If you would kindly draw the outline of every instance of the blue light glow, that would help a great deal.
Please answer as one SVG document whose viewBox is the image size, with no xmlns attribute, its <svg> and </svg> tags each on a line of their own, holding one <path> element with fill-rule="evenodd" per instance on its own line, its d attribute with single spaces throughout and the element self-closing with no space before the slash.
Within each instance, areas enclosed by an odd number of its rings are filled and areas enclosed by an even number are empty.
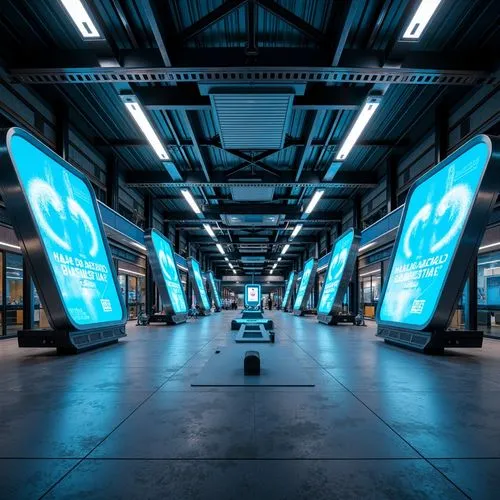
<svg viewBox="0 0 500 500">
<path fill-rule="evenodd" d="M 197 287 L 199 291 L 200 296 L 203 308 L 206 310 L 210 310 L 211 309 L 207 294 L 201 273 L 199 263 L 195 259 L 191 259 L 191 261 L 193 272 L 193 276 Z"/>
<path fill-rule="evenodd" d="M 218 309 L 222 308 L 221 307 L 221 300 L 216 285 L 213 273 L 211 270 L 207 275 L 210 282 L 215 304 Z"/>
<path fill-rule="evenodd" d="M 178 272 L 172 248 L 170 242 L 156 231 L 151 231 L 151 239 L 161 270 L 162 276 L 165 282 L 165 285 L 174 313 L 178 314 L 188 312 L 187 303 Z"/>
<path fill-rule="evenodd" d="M 21 136 L 13 135 L 10 144 L 10 153 L 18 174 L 22 188 L 25 193 L 53 274 L 69 319 L 76 328 L 89 325 L 122 321 L 124 311 L 119 296 L 119 292 L 112 275 L 115 271 L 108 257 L 98 221 L 93 195 L 84 181 Z"/>
<path fill-rule="evenodd" d="M 288 302 L 289 296 L 291 292 L 292 286 L 294 284 L 295 276 L 295 271 L 292 271 L 289 276 L 289 277 L 285 293 L 283 300 L 283 307 L 287 307 L 286 306 Z"/>
<path fill-rule="evenodd" d="M 323 314 L 330 314 L 334 305 L 337 300 L 337 292 L 342 279 L 346 264 L 354 237 L 354 231 L 349 231 L 335 243 L 331 256 L 327 274 L 323 286 L 320 300 L 318 308 L 318 313 Z"/>
<path fill-rule="evenodd" d="M 300 309 L 308 286 L 314 264 L 314 258 L 308 260 L 305 264 L 300 284 L 296 299 L 294 305 L 294 310 Z"/>
<path fill-rule="evenodd" d="M 399 323 L 415 329 L 424 329 L 432 319 L 443 289 L 444 283 L 470 213 L 472 205 L 477 195 L 481 180 L 487 163 L 489 152 L 486 144 L 480 143 L 466 151 L 454 161 L 437 170 L 435 174 L 425 180 L 413 190 L 406 204 L 406 213 L 398 238 L 398 244 L 394 252 L 393 262 L 379 312 L 379 320 L 383 322 Z"/>
</svg>

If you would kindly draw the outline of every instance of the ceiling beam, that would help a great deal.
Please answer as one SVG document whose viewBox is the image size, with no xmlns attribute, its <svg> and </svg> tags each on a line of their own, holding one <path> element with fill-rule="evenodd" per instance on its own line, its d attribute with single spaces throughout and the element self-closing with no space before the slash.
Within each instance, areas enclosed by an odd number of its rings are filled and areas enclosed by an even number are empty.
<svg viewBox="0 0 500 500">
<path fill-rule="evenodd" d="M 210 12 L 187 28 L 179 35 L 179 39 L 184 42 L 198 35 L 207 29 L 212 25 L 218 22 L 235 10 L 239 8 L 247 2 L 247 0 L 227 0 L 218 7 Z"/>
<path fill-rule="evenodd" d="M 141 5 L 143 9 L 157 45 L 162 58 L 163 63 L 165 67 L 172 67 L 171 59 L 168 53 L 166 41 L 167 38 L 165 26 L 163 21 L 167 16 L 160 15 L 159 11 L 155 2 L 155 0 L 142 0 Z"/>
<path fill-rule="evenodd" d="M 205 218 L 201 219 L 197 217 L 192 211 L 166 211 L 164 215 L 164 220 L 171 222 L 191 222 L 200 224 L 203 223 L 222 223 L 221 215 L 244 215 L 248 214 L 267 215 L 278 215 L 272 212 L 259 213 L 262 211 L 257 209 L 257 204 L 252 211 L 245 211 L 230 212 L 218 209 L 217 204 L 203 211 Z M 289 205 L 290 208 L 294 208 L 294 211 L 284 208 L 278 212 L 286 217 L 279 226 L 285 227 L 286 222 L 291 222 L 304 224 L 308 224 L 308 220 L 301 218 L 302 212 L 298 211 L 295 205 Z M 342 213 L 331 211 L 314 212 L 313 218 L 309 223 L 314 221 L 330 223 L 342 221 Z M 273 228 L 278 229 L 277 224 L 270 222 L 269 224 L 263 223 L 253 225 L 249 223 L 238 224 L 237 222 L 230 225 L 225 224 L 220 226 L 225 229 L 233 227 L 242 228 L 250 228 L 254 227 L 265 228 Z"/>
<path fill-rule="evenodd" d="M 336 2 L 334 7 L 338 9 L 337 13 L 334 11 L 333 17 L 330 29 L 328 30 L 332 35 L 333 55 L 331 65 L 334 66 L 338 66 L 344 49 L 346 44 L 349 33 L 355 21 L 359 18 L 364 2 L 363 0 L 357 0 L 345 1 L 341 2 Z"/>
<path fill-rule="evenodd" d="M 298 182 L 302 174 L 303 169 L 307 160 L 310 156 L 310 147 L 314 137 L 316 136 L 320 125 L 324 117 L 324 112 L 316 111 L 313 118 L 310 123 L 306 138 L 305 144 L 302 149 L 299 159 L 295 178 L 295 182 Z"/>
<path fill-rule="evenodd" d="M 217 171 L 212 172 L 210 181 L 206 180 L 206 175 L 195 172 L 185 173 L 185 180 L 178 182 L 172 180 L 169 173 L 165 171 L 130 171 L 125 174 L 125 180 L 128 186 L 133 187 L 172 187 L 176 188 L 191 187 L 288 187 L 296 187 L 341 188 L 345 187 L 372 188 L 377 185 L 377 176 L 371 172 L 339 172 L 332 181 L 324 182 L 316 172 L 303 172 L 300 182 L 296 182 L 296 170 L 282 170 L 278 179 L 274 176 L 263 172 L 262 175 L 243 175 L 237 178 L 228 179 L 225 172 Z"/>
</svg>

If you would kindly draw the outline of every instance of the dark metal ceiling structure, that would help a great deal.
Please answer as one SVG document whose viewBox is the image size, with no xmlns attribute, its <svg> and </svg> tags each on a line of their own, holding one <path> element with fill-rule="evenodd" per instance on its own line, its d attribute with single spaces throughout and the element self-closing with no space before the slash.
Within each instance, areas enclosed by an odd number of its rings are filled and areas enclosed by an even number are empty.
<svg viewBox="0 0 500 500">
<path fill-rule="evenodd" d="M 80 36 L 58 0 L 3 0 L 0 12 L 0 36 L 1 78 L 13 85 L 29 85 L 47 101 L 68 105 L 81 132 L 96 148 L 120 157 L 128 186 L 151 195 L 167 223 L 180 225 L 190 233 L 190 240 L 224 264 L 212 238 L 203 230 L 203 223 L 212 225 L 217 237 L 230 256 L 245 271 L 245 256 L 258 258 L 261 271 L 268 271 L 287 242 L 293 246 L 278 265 L 278 272 L 287 272 L 297 252 L 318 239 L 318 234 L 340 222 L 359 194 L 375 187 L 383 174 L 388 156 L 400 154 L 433 126 L 433 108 L 442 101 L 455 102 L 477 85 L 498 85 L 499 7 L 497 0 L 444 0 L 419 42 L 401 41 L 402 31 L 419 2 L 411 0 L 87 0 L 83 2 L 103 36 L 101 40 L 87 41 Z M 381 97 L 380 107 L 345 161 L 331 171 L 339 147 L 369 95 Z M 124 107 L 123 96 L 134 95 L 147 114 L 172 160 L 168 164 L 160 161 Z M 317 188 L 326 192 L 309 218 L 303 211 Z M 194 215 L 180 191 L 189 188 L 203 213 Z M 304 224 L 300 235 L 290 242 L 290 231 L 296 223 Z"/>
</svg>

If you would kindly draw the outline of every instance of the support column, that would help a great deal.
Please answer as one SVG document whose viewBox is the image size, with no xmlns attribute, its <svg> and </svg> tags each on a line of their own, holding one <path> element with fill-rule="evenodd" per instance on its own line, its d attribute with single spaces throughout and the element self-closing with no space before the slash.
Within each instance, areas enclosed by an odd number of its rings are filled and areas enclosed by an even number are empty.
<svg viewBox="0 0 500 500">
<path fill-rule="evenodd" d="M 386 193 L 387 209 L 387 213 L 391 212 L 397 208 L 397 170 L 398 162 L 396 158 L 391 155 L 387 162 L 386 185 Z"/>
<path fill-rule="evenodd" d="M 69 112 L 67 106 L 63 104 L 58 110 L 56 116 L 56 151 L 61 157 L 67 161 L 69 161 Z"/>
<path fill-rule="evenodd" d="M 448 142 L 448 132 L 449 126 L 447 108 L 443 102 L 440 102 L 435 109 L 435 165 L 446 158 L 449 145 Z"/>
<path fill-rule="evenodd" d="M 353 275 L 349 288 L 349 300 L 351 311 L 352 313 L 357 314 L 359 311 L 359 258 L 356 258 Z M 361 230 L 361 199 L 358 194 L 353 200 L 353 228 Z"/>
<path fill-rule="evenodd" d="M 464 317 L 465 329 L 474 331 L 478 329 L 477 300 L 477 259 L 476 259 L 472 268 L 466 285 L 464 291 Z"/>
<path fill-rule="evenodd" d="M 23 260 L 23 329 L 26 330 L 34 328 L 34 290 L 33 281 L 30 275 L 26 265 Z"/>
<path fill-rule="evenodd" d="M 117 160 L 116 156 L 112 155 L 107 161 L 106 182 L 106 202 L 107 206 L 115 211 L 118 211 L 119 205 L 119 172 Z"/>
<path fill-rule="evenodd" d="M 154 284 L 154 280 L 148 256 L 146 258 L 146 313 L 151 314 L 153 309 L 154 301 L 155 289 Z M 146 193 L 144 200 L 144 229 L 151 228 L 153 225 L 153 199 L 150 193 Z"/>
</svg>

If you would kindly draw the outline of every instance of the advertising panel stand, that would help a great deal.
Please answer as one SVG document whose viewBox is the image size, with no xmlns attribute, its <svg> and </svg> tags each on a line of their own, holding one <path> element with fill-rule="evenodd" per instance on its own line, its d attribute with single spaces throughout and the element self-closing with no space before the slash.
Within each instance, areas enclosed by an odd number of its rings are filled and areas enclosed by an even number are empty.
<svg viewBox="0 0 500 500">
<path fill-rule="evenodd" d="M 151 323 L 164 322 L 170 324 L 178 324 L 186 321 L 188 312 L 187 301 L 175 260 L 175 257 L 172 244 L 165 236 L 155 229 L 150 229 L 145 232 L 144 239 L 148 253 L 149 261 L 154 279 L 156 283 L 163 305 L 163 312 L 151 315 L 149 320 Z"/>
<path fill-rule="evenodd" d="M 198 261 L 191 257 L 190 256 L 187 260 L 189 278 L 191 281 L 195 295 L 197 304 L 199 308 L 199 313 L 202 315 L 207 316 L 211 314 L 211 306 L 208 297 L 201 271 Z"/>
<path fill-rule="evenodd" d="M 24 261 L 34 282 L 51 328 L 24 330 L 18 332 L 19 347 L 56 347 L 59 352 L 76 352 L 100 345 L 112 343 L 125 335 L 126 310 L 121 294 L 110 251 L 92 186 L 85 176 L 30 134 L 19 128 L 12 128 L 2 137 L 0 155 L 0 190 L 23 253 Z"/>
<path fill-rule="evenodd" d="M 311 258 L 305 263 L 299 288 L 294 305 L 293 313 L 297 316 L 302 316 L 307 305 L 309 299 L 316 275 L 317 267 L 317 259 Z"/>
<path fill-rule="evenodd" d="M 348 288 L 355 266 L 361 236 L 360 232 L 354 229 L 350 229 L 341 235 L 335 242 L 332 251 L 326 277 L 323 285 L 318 307 L 318 321 L 330 325 L 336 325 L 339 323 L 349 323 L 356 324 L 355 320 L 356 316 L 353 312 L 342 312 L 342 301 Z"/>
<path fill-rule="evenodd" d="M 487 223 L 500 189 L 500 169 L 499 140 L 481 135 L 472 139 L 416 181 L 409 191 L 377 312 L 378 336 L 389 342 L 409 347 L 426 352 L 440 352 L 446 347 L 482 347 L 482 331 L 449 330 L 448 326 L 477 255 Z"/>
</svg>

